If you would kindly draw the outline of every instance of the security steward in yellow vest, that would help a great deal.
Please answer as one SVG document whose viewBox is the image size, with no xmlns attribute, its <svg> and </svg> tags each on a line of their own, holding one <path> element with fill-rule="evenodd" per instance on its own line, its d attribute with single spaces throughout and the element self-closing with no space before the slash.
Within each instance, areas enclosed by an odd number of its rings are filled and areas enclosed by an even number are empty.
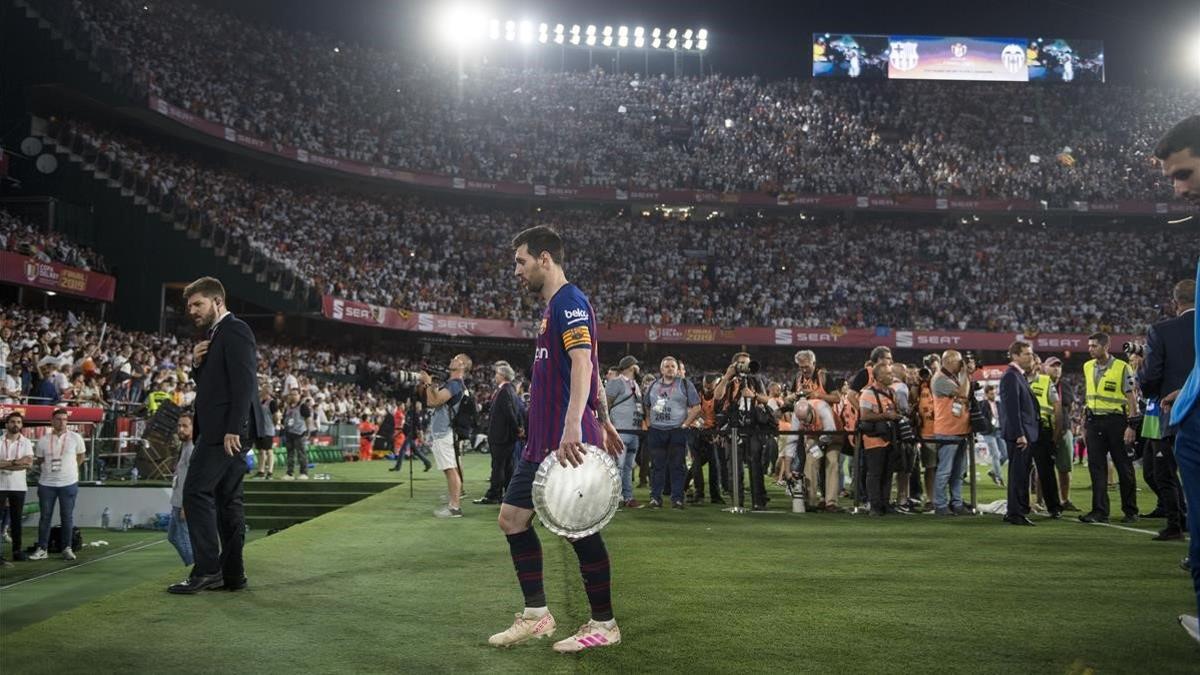
<svg viewBox="0 0 1200 675">
<path fill-rule="evenodd" d="M 1036 375 L 1030 383 L 1030 389 L 1039 407 L 1039 432 L 1037 440 L 1032 447 L 1032 457 L 1037 473 L 1045 505 L 1051 518 L 1058 519 L 1062 517 L 1062 505 L 1058 488 L 1055 461 L 1056 440 L 1058 436 L 1055 429 L 1055 418 L 1058 392 L 1053 385 L 1051 376 L 1039 368 Z"/>
<path fill-rule="evenodd" d="M 1107 492 L 1107 459 L 1111 457 L 1118 474 L 1124 523 L 1137 522 L 1136 479 L 1132 461 L 1125 447 L 1136 441 L 1136 433 L 1131 427 L 1130 418 L 1136 414 L 1137 408 L 1133 382 L 1133 372 L 1126 362 L 1109 355 L 1109 335 L 1097 332 L 1089 338 L 1089 353 L 1092 358 L 1083 367 L 1085 382 L 1085 434 L 1088 458 L 1088 467 L 1092 485 L 1092 511 L 1078 518 L 1084 523 L 1107 522 L 1109 517 L 1109 500 Z"/>
</svg>

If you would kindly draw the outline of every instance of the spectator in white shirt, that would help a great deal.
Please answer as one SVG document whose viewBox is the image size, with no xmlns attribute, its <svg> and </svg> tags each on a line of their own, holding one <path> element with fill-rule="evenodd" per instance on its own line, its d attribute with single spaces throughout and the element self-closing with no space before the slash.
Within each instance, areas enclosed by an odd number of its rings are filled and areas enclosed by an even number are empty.
<svg viewBox="0 0 1200 675">
<path fill-rule="evenodd" d="M 71 547 L 74 526 L 73 513 L 78 490 L 79 468 L 86 456 L 86 448 L 82 436 L 66 427 L 69 413 L 67 408 L 58 408 L 53 412 L 51 420 L 52 432 L 39 439 L 36 448 L 36 460 L 41 468 L 38 491 L 40 506 L 40 518 L 37 548 L 30 556 L 31 560 L 46 559 L 52 518 L 56 501 L 59 505 L 61 533 L 61 549 L 64 560 L 75 560 L 76 556 Z"/>
<path fill-rule="evenodd" d="M 34 453 L 31 442 L 22 434 L 23 418 L 21 412 L 13 411 L 5 417 L 5 433 L 0 442 L 0 510 L 7 509 L 11 525 L 12 557 L 14 561 L 21 561 L 26 559 L 22 549 L 21 523 L 27 490 L 26 479 L 26 470 L 32 465 Z M 0 561 L 3 561 L 2 551 L 0 553 Z"/>
</svg>

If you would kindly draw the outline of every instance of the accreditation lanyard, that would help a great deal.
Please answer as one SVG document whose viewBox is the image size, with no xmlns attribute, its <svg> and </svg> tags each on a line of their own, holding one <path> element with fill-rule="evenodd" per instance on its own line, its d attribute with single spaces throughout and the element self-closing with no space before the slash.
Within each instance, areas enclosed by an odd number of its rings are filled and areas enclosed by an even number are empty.
<svg viewBox="0 0 1200 675">
<path fill-rule="evenodd" d="M 49 445 L 50 467 L 50 472 L 55 473 L 59 473 L 62 468 L 62 458 L 65 451 L 65 447 L 69 432 L 65 432 L 61 435 L 58 447 L 58 452 L 55 454 L 55 434 L 51 433 Z"/>
<path fill-rule="evenodd" d="M 2 442 L 3 451 L 0 454 L 0 459 L 7 461 L 14 461 L 19 459 L 19 455 L 23 438 L 18 438 L 14 445 L 10 443 L 6 436 Z M 10 450 L 15 444 L 16 450 L 10 454 Z"/>
</svg>

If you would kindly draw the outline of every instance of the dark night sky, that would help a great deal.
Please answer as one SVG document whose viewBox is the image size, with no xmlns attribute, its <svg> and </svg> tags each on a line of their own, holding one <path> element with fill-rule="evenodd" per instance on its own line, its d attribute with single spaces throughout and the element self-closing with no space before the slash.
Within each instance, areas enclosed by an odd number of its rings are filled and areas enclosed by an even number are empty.
<svg viewBox="0 0 1200 675">
<path fill-rule="evenodd" d="M 739 74 L 757 73 L 772 78 L 793 76 L 806 77 L 810 71 L 810 33 L 827 31 L 865 33 L 1030 36 L 1103 39 L 1105 43 L 1109 82 L 1180 81 L 1185 53 L 1195 54 L 1188 41 L 1200 41 L 1200 2 L 1193 0 L 911 0 L 836 2 L 795 1 L 791 2 L 643 0 L 583 0 L 575 2 L 482 2 L 474 3 L 498 18 L 543 20 L 549 23 L 708 27 L 711 33 L 709 62 L 720 72 Z M 395 47 L 413 47 L 428 35 L 427 16 L 450 3 L 394 0 L 200 0 L 207 4 L 229 9 L 262 22 L 334 34 L 346 40 Z M 1190 74 L 1190 86 L 1200 86 L 1195 69 Z"/>
</svg>

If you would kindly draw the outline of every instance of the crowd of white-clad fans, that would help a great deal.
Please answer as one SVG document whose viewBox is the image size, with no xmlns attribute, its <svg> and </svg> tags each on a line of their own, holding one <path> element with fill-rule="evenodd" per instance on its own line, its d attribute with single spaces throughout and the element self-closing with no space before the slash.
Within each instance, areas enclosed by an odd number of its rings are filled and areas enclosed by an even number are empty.
<svg viewBox="0 0 1200 675">
<path fill-rule="evenodd" d="M 1139 90 L 1113 85 L 1038 86 L 932 82 L 836 83 L 794 79 L 766 81 L 753 77 L 672 77 L 600 71 L 563 72 L 470 65 L 462 78 L 447 66 L 372 47 L 344 44 L 329 36 L 264 27 L 182 0 L 38 0 L 32 3 L 138 98 L 154 94 L 201 117 L 276 144 L 369 163 L 480 179 L 563 185 L 671 188 L 778 193 L 961 195 L 1039 200 L 1061 207 L 1075 200 L 1164 199 L 1170 196 L 1149 156 L 1153 143 L 1173 122 L 1200 109 L 1200 92 L 1194 88 Z"/>
<path fill-rule="evenodd" d="M 528 322 L 539 315 L 533 298 L 520 292 L 512 273 L 510 237 L 535 222 L 553 225 L 566 236 L 570 277 L 588 289 L 601 321 L 618 323 L 869 328 L 1067 332 L 1137 332 L 1161 317 L 1162 290 L 1189 273 L 1195 233 L 1184 228 L 1138 229 L 1044 226 L 1007 219 L 965 223 L 936 216 L 860 217 L 851 224 L 838 217 L 741 212 L 691 219 L 617 208 L 524 210 L 494 206 L 447 204 L 406 196 L 358 193 L 345 188 L 294 183 L 238 173 L 82 123 L 56 122 L 49 133 L 60 144 L 149 185 L 151 203 L 174 204 L 176 217 L 195 222 L 286 267 L 317 292 L 403 310 Z"/>
</svg>

